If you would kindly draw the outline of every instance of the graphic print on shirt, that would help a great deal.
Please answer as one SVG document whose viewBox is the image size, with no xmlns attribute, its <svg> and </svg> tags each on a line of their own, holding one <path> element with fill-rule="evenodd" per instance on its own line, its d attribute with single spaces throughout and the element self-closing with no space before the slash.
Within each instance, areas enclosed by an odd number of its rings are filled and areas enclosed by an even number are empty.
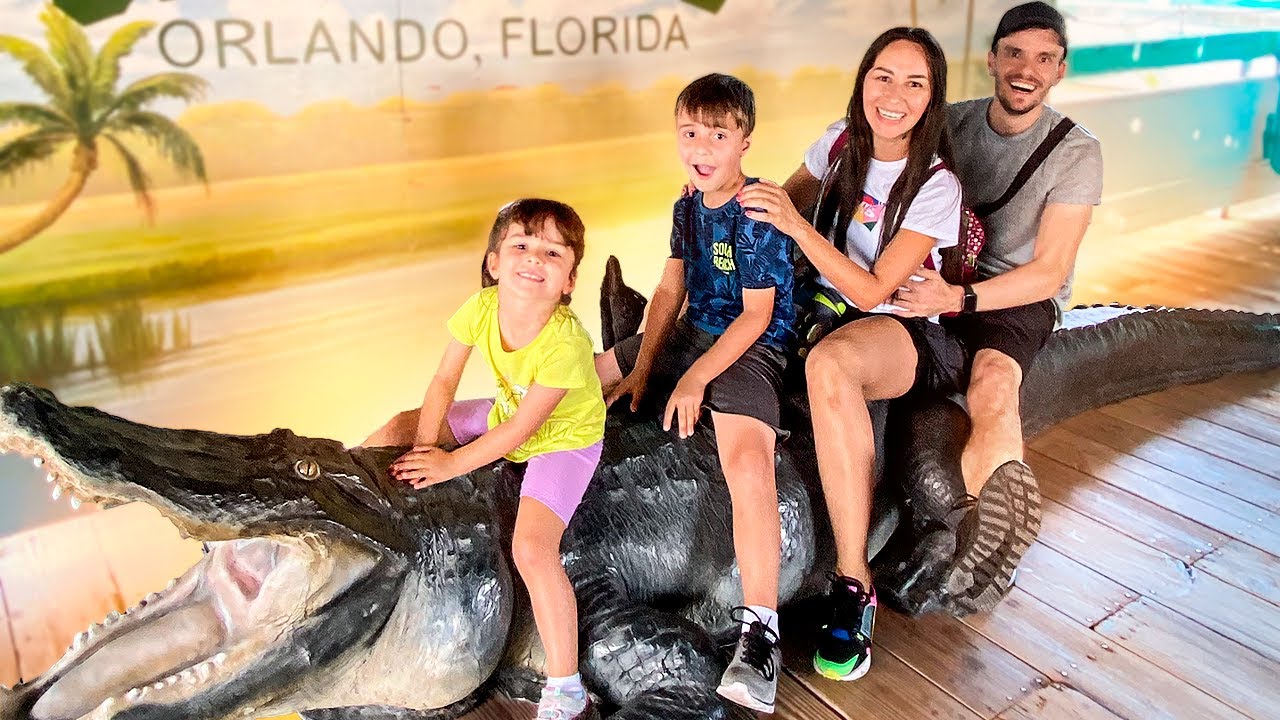
<svg viewBox="0 0 1280 720">
<path fill-rule="evenodd" d="M 881 220 L 884 209 L 884 204 L 868 193 L 865 193 L 855 212 L 854 220 L 863 225 L 870 231 L 874 231 L 876 224 Z"/>
<path fill-rule="evenodd" d="M 501 416 L 508 419 L 514 416 L 518 408 L 520 402 L 527 393 L 527 388 L 510 382 L 503 376 L 498 380 L 496 399 Z"/>
<path fill-rule="evenodd" d="M 712 244 L 712 260 L 713 264 L 717 269 L 726 274 L 731 273 L 737 268 L 734 262 L 734 251 L 732 239 L 726 241 L 719 241 Z"/>
</svg>

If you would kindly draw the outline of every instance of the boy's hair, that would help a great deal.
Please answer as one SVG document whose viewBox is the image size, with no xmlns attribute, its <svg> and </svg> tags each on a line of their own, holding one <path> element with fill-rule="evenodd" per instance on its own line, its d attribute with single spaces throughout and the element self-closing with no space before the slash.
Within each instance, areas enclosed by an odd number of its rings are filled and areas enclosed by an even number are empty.
<svg viewBox="0 0 1280 720">
<path fill-rule="evenodd" d="M 677 98 L 674 111 L 677 115 L 683 110 L 692 116 L 709 123 L 731 116 L 747 137 L 752 134 L 756 119 L 754 93 L 748 85 L 736 77 L 717 73 L 712 73 L 693 81 L 683 89 Z"/>
<path fill-rule="evenodd" d="M 539 232 L 549 220 L 555 227 L 573 254 L 571 277 L 575 276 L 585 251 L 585 226 L 578 214 L 569 205 L 553 200 L 534 198 L 525 198 L 508 203 L 499 210 L 489 235 L 487 250 L 481 265 L 482 287 L 489 287 L 497 284 L 497 280 L 489 274 L 487 263 L 489 253 L 497 253 L 510 226 L 519 222 L 527 232 Z M 571 299 L 569 295 L 562 295 L 561 304 L 568 304 Z"/>
</svg>

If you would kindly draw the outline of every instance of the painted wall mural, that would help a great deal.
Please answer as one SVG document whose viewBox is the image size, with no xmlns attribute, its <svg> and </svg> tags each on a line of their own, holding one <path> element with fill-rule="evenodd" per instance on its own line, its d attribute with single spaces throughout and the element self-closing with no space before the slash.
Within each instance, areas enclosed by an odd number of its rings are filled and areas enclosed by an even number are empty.
<svg viewBox="0 0 1280 720">
<path fill-rule="evenodd" d="M 707 71 L 732 72 L 755 88 L 760 115 L 747 172 L 781 181 L 799 165 L 804 148 L 845 108 L 853 70 L 870 40 L 886 27 L 916 22 L 937 34 L 951 61 L 950 97 L 976 96 L 989 90 L 983 60 L 997 18 L 1013 1 L 613 0 L 585 6 L 565 0 L 404 2 L 400 0 L 0 0 L 0 382 L 22 378 L 51 388 L 70 404 L 90 404 L 150 424 L 248 434 L 289 426 L 301 434 L 358 441 L 392 413 L 419 402 L 445 339 L 443 317 L 476 288 L 484 235 L 499 205 L 522 195 L 552 196 L 578 208 L 589 230 L 580 288 L 597 288 L 606 256 L 619 255 L 634 287 L 652 287 L 665 254 L 670 203 L 683 181 L 671 136 L 671 107 L 681 86 Z M 1194 121 L 1207 140 L 1234 132 L 1236 137 L 1177 168 L 1175 181 L 1197 172 L 1213 181 L 1197 190 L 1207 204 L 1224 192 L 1258 193 L 1272 186 L 1253 177 L 1259 108 L 1277 92 L 1274 73 L 1211 90 L 1248 95 L 1250 113 L 1205 111 Z M 1144 199 L 1161 182 L 1139 155 L 1149 145 L 1107 142 L 1107 133 L 1133 134 L 1132 117 L 1164 96 L 1140 99 L 1120 85 L 1117 92 L 1065 88 L 1060 100 L 1109 147 L 1107 191 Z M 70 510 L 48 502 L 30 469 L 0 457 L 0 535 L 64 517 Z M 1142 222 L 1152 205 L 1117 202 L 1106 222 Z M 590 329 L 599 327 L 594 292 L 579 292 L 574 306 Z M 1102 11 L 1082 2 L 1069 16 L 1084 33 Z M 462 394 L 484 391 L 482 367 L 466 378 Z M 1166 142 L 1156 128 L 1148 122 L 1149 143 Z M 1202 97 L 1176 101 L 1213 107 Z"/>
</svg>

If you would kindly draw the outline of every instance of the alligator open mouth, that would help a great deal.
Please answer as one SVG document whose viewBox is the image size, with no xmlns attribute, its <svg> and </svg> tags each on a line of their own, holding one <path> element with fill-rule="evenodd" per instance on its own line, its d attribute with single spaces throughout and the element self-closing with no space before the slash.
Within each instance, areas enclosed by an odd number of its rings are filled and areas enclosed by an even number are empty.
<svg viewBox="0 0 1280 720">
<path fill-rule="evenodd" d="M 21 453 L 45 473 L 55 499 L 67 493 L 75 504 L 92 503 L 107 507 L 139 500 L 157 508 L 187 536 L 212 542 L 208 554 L 161 592 L 153 592 L 123 613 L 113 612 L 75 637 L 63 658 L 38 678 L 3 694 L 0 717 L 63 720 L 128 717 L 145 708 L 167 707 L 175 718 L 194 708 L 232 707 L 272 700 L 260 677 L 247 676 L 263 672 L 264 660 L 309 652 L 310 633 L 328 621 L 339 622 L 357 610 L 367 617 L 370 606 L 394 604 L 393 592 L 371 601 L 369 593 L 352 591 L 375 575 L 384 554 L 378 545 L 349 532 L 328 532 L 321 526 L 289 533 L 289 522 L 261 522 L 268 517 L 298 521 L 300 509 L 309 502 L 284 492 L 276 498 L 285 509 L 261 507 L 238 497 L 235 512 L 187 489 L 210 480 L 180 475 L 192 452 L 202 453 L 198 434 L 187 437 L 188 447 L 150 448 L 148 455 L 167 455 L 170 463 L 148 464 L 146 484 L 129 477 L 128 467 L 140 467 L 126 444 L 113 444 L 109 433 L 90 449 L 76 447 L 64 431 L 74 426 L 59 414 L 89 410 L 60 406 L 45 390 L 13 385 L 0 391 L 0 451 Z M 294 470 L 304 478 L 319 468 L 305 466 Z M 130 427 L 117 428 L 115 440 L 127 439 Z M 247 476 L 236 481 L 263 484 L 264 478 Z M 240 513 L 247 521 L 230 521 Z"/>
</svg>

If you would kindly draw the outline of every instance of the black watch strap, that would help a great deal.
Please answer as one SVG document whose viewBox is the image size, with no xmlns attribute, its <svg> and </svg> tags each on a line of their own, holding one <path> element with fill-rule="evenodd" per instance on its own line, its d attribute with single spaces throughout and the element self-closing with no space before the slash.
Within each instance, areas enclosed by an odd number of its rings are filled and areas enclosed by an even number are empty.
<svg viewBox="0 0 1280 720">
<path fill-rule="evenodd" d="M 977 310 L 977 296 L 973 288 L 970 284 L 962 284 L 963 294 L 962 313 L 967 314 L 975 313 Z"/>
</svg>

